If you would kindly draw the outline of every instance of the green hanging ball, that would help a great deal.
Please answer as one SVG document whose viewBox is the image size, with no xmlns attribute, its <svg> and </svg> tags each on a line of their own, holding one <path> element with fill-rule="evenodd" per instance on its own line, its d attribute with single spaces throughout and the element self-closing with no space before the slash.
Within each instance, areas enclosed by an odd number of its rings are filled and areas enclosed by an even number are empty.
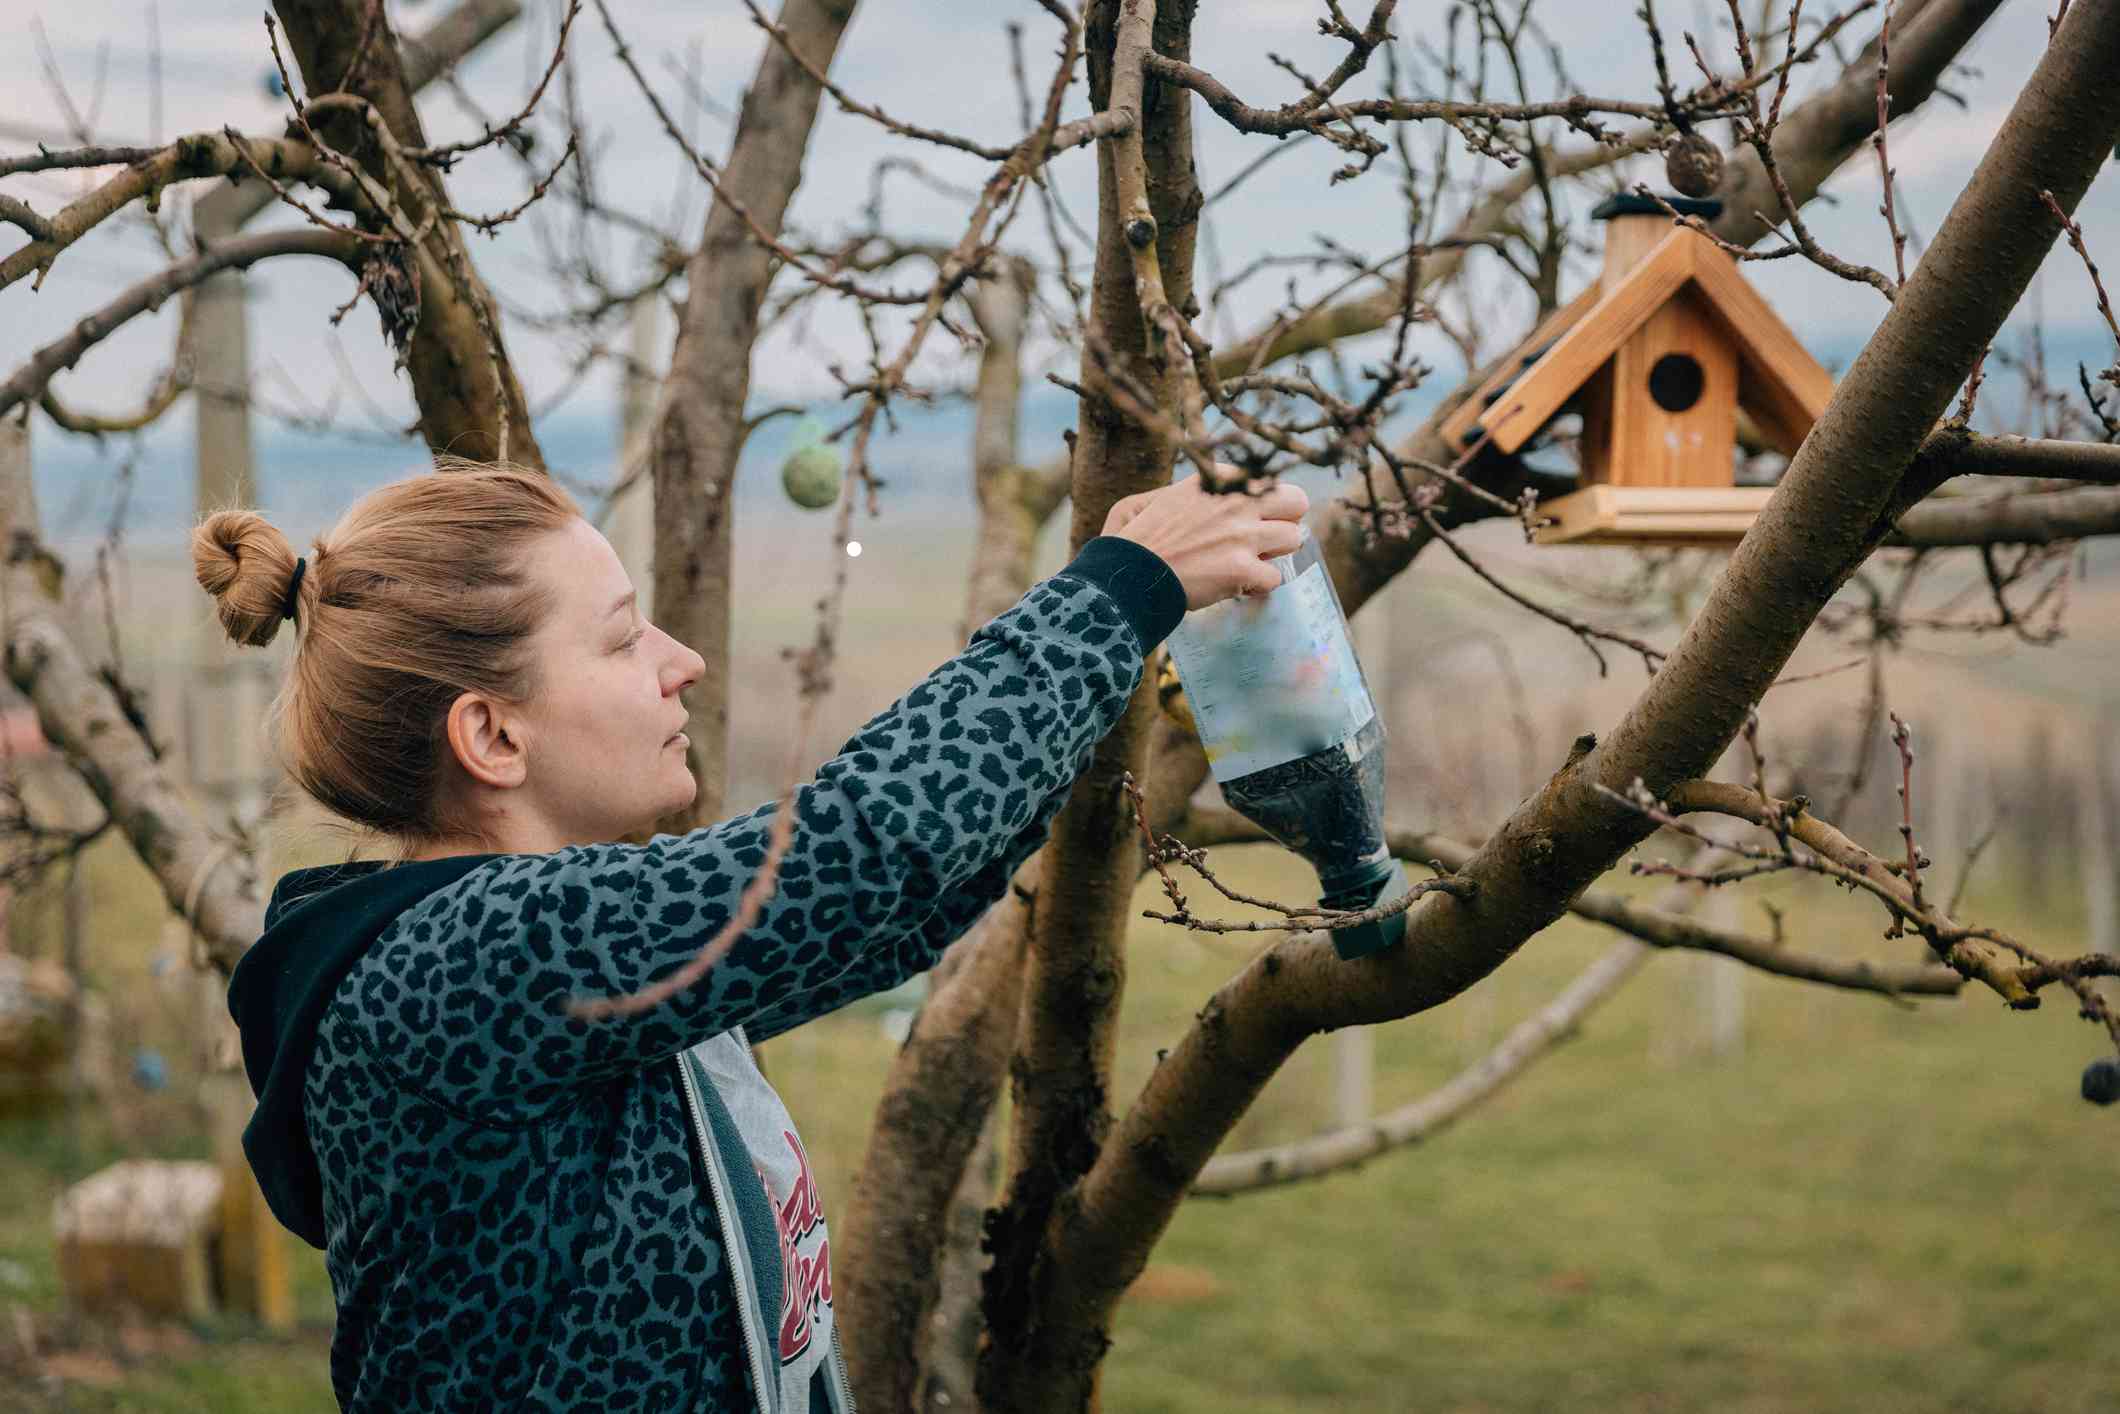
<svg viewBox="0 0 2120 1414">
<path fill-rule="evenodd" d="M 827 443 L 796 447 L 784 460 L 781 471 L 784 490 L 794 503 L 807 509 L 820 509 L 834 504 L 839 498 L 843 477 L 843 464 L 839 452 Z"/>
</svg>

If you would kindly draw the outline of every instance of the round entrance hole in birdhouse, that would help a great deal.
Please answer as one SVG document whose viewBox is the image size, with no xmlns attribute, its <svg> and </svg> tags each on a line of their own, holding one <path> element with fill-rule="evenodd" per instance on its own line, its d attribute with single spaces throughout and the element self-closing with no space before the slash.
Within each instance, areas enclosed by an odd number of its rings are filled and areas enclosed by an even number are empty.
<svg viewBox="0 0 2120 1414">
<path fill-rule="evenodd" d="M 1681 413 L 1695 407 L 1704 392 L 1706 379 L 1701 364 L 1688 353 L 1669 353 L 1656 360 L 1648 375 L 1648 388 L 1653 401 L 1666 412 Z"/>
</svg>

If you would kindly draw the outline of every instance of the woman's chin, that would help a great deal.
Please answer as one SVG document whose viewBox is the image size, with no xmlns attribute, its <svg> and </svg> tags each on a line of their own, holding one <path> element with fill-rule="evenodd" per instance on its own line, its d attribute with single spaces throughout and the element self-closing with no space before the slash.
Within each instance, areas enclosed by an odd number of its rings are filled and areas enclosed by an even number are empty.
<svg viewBox="0 0 2120 1414">
<path fill-rule="evenodd" d="M 661 808 L 658 815 L 665 815 L 690 806 L 698 796 L 698 783 L 691 770 L 689 762 L 683 762 L 673 776 L 673 784 L 666 803 Z"/>
<path fill-rule="evenodd" d="M 687 772 L 681 784 L 675 780 L 654 805 L 651 812 L 631 826 L 612 835 L 611 840 L 627 840 L 637 843 L 644 843 L 658 832 L 658 828 L 667 817 L 690 806 L 697 797 L 697 785 Z"/>
</svg>

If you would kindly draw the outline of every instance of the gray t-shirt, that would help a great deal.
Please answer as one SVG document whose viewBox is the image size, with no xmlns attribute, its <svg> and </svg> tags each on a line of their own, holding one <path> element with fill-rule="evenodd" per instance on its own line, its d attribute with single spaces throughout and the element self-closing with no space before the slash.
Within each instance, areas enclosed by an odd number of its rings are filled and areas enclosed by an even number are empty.
<svg viewBox="0 0 2120 1414">
<path fill-rule="evenodd" d="M 766 1366 L 779 1368 L 782 1409 L 808 1409 L 810 1382 L 831 1355 L 834 1322 L 829 1239 L 821 1199 L 810 1162 L 785 1105 L 757 1067 L 746 1042 L 734 1031 L 714 1036 L 692 1048 L 727 1106 L 768 1194 L 778 1231 L 783 1278 L 775 1326 L 766 1332 Z M 769 1321 L 776 1316 L 770 1293 L 765 1301 Z"/>
</svg>

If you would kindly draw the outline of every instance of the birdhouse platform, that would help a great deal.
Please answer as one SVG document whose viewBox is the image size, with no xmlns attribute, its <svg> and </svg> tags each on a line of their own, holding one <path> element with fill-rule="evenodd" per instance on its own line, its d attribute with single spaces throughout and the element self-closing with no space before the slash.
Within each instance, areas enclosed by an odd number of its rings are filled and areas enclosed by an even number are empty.
<svg viewBox="0 0 2120 1414">
<path fill-rule="evenodd" d="M 1742 538 L 1772 495 L 1772 487 L 1638 487 L 1597 484 L 1539 505 L 1539 513 L 1551 522 L 1535 531 L 1537 543 L 1585 543 L 1708 548 L 1731 546 Z"/>
<path fill-rule="evenodd" d="M 1735 486 L 1735 458 L 1740 415 L 1766 444 L 1792 456 L 1831 396 L 1833 382 L 1714 241 L 1674 222 L 1663 204 L 1644 197 L 1613 197 L 1592 213 L 1609 223 L 1601 280 L 1543 322 L 1446 421 L 1441 432 L 1461 453 L 1485 441 L 1504 454 L 1517 454 L 1567 410 L 1582 414 L 1580 490 L 1539 506 L 1551 523 L 1536 532 L 1540 543 L 1727 546 L 1740 540 L 1772 493 L 1769 488 Z M 1683 213 L 1713 216 L 1718 202 L 1671 201 Z"/>
</svg>

